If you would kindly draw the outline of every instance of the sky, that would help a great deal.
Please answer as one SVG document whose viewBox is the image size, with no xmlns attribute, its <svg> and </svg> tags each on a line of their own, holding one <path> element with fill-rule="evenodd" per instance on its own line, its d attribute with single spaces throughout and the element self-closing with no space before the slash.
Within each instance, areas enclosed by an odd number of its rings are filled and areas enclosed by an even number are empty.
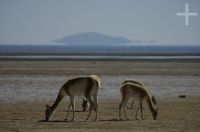
<svg viewBox="0 0 200 132">
<path fill-rule="evenodd" d="M 0 0 L 0 44 L 52 44 L 54 40 L 75 34 L 86 32 L 97 32 L 108 35 L 125 37 L 131 40 L 154 41 L 158 44 L 163 45 L 167 44 L 174 45 L 200 45 L 200 0 Z M 177 16 L 176 13 L 185 12 L 185 5 L 187 2 L 189 6 L 189 12 L 194 12 L 199 14 L 196 16 L 189 16 L 189 25 L 185 25 L 185 16 Z"/>
</svg>

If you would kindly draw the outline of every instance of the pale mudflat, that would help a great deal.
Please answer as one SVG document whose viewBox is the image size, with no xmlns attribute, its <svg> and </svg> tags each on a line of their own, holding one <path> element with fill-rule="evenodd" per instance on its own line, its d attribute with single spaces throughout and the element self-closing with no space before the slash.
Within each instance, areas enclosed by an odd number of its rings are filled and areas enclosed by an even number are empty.
<svg viewBox="0 0 200 132">
<path fill-rule="evenodd" d="M 192 75 L 196 76 L 200 75 L 200 61 L 196 60 L 187 61 L 179 60 L 175 60 L 169 61 L 165 60 L 145 61 L 139 61 L 134 60 L 130 61 L 96 61 L 92 60 L 80 61 L 69 61 L 65 60 L 61 61 L 42 60 L 42 61 L 33 60 L 31 61 L 0 61 L 0 74 L 43 74 L 47 75 L 48 74 L 53 75 L 57 74 L 72 75 L 86 75 L 91 74 L 106 75 Z"/>
</svg>

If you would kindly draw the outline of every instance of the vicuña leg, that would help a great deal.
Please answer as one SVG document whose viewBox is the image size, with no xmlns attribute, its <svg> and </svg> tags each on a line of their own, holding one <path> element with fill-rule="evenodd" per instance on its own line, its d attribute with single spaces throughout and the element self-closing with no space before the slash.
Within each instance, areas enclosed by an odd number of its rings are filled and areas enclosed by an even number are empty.
<svg viewBox="0 0 200 132">
<path fill-rule="evenodd" d="M 123 106 L 123 108 L 126 120 L 128 120 L 126 112 L 127 102 L 128 104 L 129 97 L 127 97 L 123 96 L 122 99 L 122 100 L 119 106 L 119 119 L 122 120 L 121 115 L 121 110 Z"/>
<path fill-rule="evenodd" d="M 136 111 L 135 116 L 135 120 L 138 120 L 137 115 L 139 109 L 138 105 Z"/>
<path fill-rule="evenodd" d="M 134 100 L 132 100 L 131 107 L 132 110 L 133 108 Z"/>
<path fill-rule="evenodd" d="M 90 105 L 89 112 L 87 117 L 86 120 L 89 120 L 91 113 L 94 108 L 94 104 L 95 105 L 93 100 L 92 100 L 90 96 L 88 97 L 87 98 L 88 102 L 89 100 Z"/>
<path fill-rule="evenodd" d="M 142 98 L 139 98 L 139 102 L 137 103 L 139 103 L 137 107 L 135 115 L 135 119 L 138 120 L 137 116 L 138 112 L 139 108 L 140 109 L 141 115 L 142 120 L 144 120 L 143 115 L 143 109 L 142 102 Z"/>
<path fill-rule="evenodd" d="M 71 121 L 74 121 L 75 117 L 75 101 L 74 96 L 71 96 L 70 99 L 70 101 L 72 108 L 73 113 Z"/>
<path fill-rule="evenodd" d="M 94 98 L 94 104 L 95 104 L 94 108 L 95 112 L 95 116 L 94 121 L 96 121 L 98 117 L 98 99 L 97 94 Z"/>
<path fill-rule="evenodd" d="M 64 120 L 68 121 L 69 114 L 71 109 L 71 101 L 68 105 L 68 109 L 66 119 Z"/>
<path fill-rule="evenodd" d="M 141 115 L 142 120 L 144 120 L 143 115 L 143 110 L 142 103 L 142 99 L 141 97 L 139 101 L 140 105 Z"/>
</svg>

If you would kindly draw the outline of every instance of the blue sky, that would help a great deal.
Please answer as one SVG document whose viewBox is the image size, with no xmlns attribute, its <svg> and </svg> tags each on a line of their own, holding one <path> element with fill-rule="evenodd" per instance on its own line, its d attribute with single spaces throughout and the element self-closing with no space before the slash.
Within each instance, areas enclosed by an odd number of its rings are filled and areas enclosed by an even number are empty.
<svg viewBox="0 0 200 132">
<path fill-rule="evenodd" d="M 200 0 L 0 0 L 0 44 L 50 44 L 53 40 L 74 34 L 85 32 L 97 32 L 113 36 L 121 36 L 126 37 L 132 40 L 141 40 L 146 41 L 153 40 L 162 45 L 167 44 L 187 44 L 192 45 L 196 44 L 200 45 Z M 176 12 L 185 12 L 185 3 L 189 3 L 189 12 L 194 12 L 198 13 L 198 16 L 193 16 L 189 17 L 189 25 L 185 26 L 185 17 L 181 16 L 176 16 Z"/>
</svg>

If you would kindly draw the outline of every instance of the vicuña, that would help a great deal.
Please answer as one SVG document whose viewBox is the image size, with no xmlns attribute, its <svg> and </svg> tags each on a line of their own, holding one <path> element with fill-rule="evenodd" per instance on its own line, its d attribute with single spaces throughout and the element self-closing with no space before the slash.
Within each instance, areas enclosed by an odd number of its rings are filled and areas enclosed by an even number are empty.
<svg viewBox="0 0 200 132">
<path fill-rule="evenodd" d="M 61 87 L 56 99 L 53 105 L 52 106 L 46 105 L 45 115 L 46 121 L 49 121 L 53 114 L 63 98 L 66 96 L 69 96 L 70 100 L 70 102 L 68 106 L 68 111 L 67 115 L 66 120 L 68 120 L 69 113 L 72 106 L 73 114 L 73 116 L 71 120 L 72 121 L 76 118 L 74 117 L 75 111 L 75 96 L 82 96 L 87 99 L 88 103 L 89 101 L 90 106 L 87 118 L 85 119 L 87 120 L 89 119 L 92 111 L 94 110 L 96 113 L 94 120 L 96 121 L 97 120 L 98 112 L 98 93 L 100 86 L 100 77 L 99 77 L 96 75 L 93 75 L 85 77 L 80 77 L 69 80 Z"/>
<path fill-rule="evenodd" d="M 131 83 L 126 83 L 122 85 L 120 90 L 121 92 L 122 97 L 121 102 L 119 106 L 119 116 L 120 120 L 122 120 L 121 115 L 121 110 L 123 106 L 124 112 L 126 119 L 128 119 L 127 117 L 126 110 L 127 104 L 130 98 L 134 98 L 134 100 L 138 100 L 139 101 L 136 112 L 135 117 L 136 120 L 137 118 L 137 114 L 140 107 L 141 113 L 141 118 L 144 119 L 143 116 L 142 101 L 144 100 L 146 101 L 151 112 L 154 120 L 156 120 L 157 116 L 157 113 L 158 109 L 153 107 L 152 101 L 150 96 L 146 89 L 142 86 L 137 84 Z"/>
</svg>

